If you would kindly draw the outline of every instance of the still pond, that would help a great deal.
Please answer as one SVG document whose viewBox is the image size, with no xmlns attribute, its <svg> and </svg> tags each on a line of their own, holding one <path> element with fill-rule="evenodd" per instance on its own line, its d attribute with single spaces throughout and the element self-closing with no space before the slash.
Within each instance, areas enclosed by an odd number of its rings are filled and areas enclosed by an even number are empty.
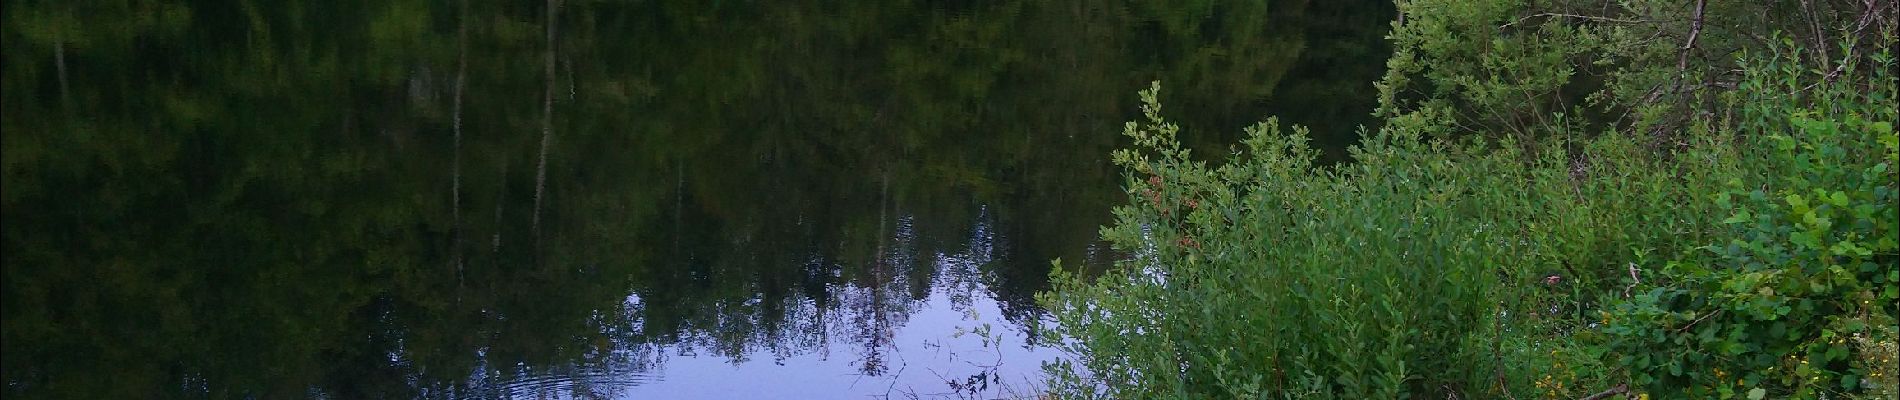
<svg viewBox="0 0 1900 400">
<path fill-rule="evenodd" d="M 1042 361 L 1058 357 L 1029 334 L 1044 319 L 1035 302 L 1054 260 L 1097 271 L 1120 257 L 1097 240 L 1125 179 L 1107 161 L 1123 122 L 1137 114 L 1135 92 L 1155 79 L 1198 154 L 1222 155 L 1241 127 L 1270 115 L 1314 127 L 1316 144 L 1337 160 L 1370 109 L 1392 6 L 1380 1 L 1167 2 L 1074 0 L 973 2 L 533 1 L 47 1 L 7 1 L 4 19 L 4 162 L 4 394 L 9 398 L 714 398 L 1034 397 Z"/>
</svg>

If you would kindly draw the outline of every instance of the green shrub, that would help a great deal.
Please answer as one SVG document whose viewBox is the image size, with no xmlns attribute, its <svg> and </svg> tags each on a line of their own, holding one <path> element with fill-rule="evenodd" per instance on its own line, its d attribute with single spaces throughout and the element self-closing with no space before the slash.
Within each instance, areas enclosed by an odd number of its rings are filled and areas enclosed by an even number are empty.
<svg viewBox="0 0 1900 400">
<path fill-rule="evenodd" d="M 1395 47 L 1384 78 L 1377 84 L 1380 92 L 1379 116 L 1391 119 L 1423 114 L 1444 122 L 1432 128 L 1435 133 L 1515 137 L 1524 143 L 1563 134 L 1565 124 L 1597 131 L 1620 130 L 1652 147 L 1665 147 L 1686 139 L 1695 126 L 1723 107 L 1716 94 L 1734 90 L 1738 79 L 1735 53 L 1765 50 L 1775 42 L 1766 32 L 1781 32 L 1781 37 L 1807 46 L 1795 51 L 1811 58 L 1808 67 L 1825 71 L 1837 69 L 1839 59 L 1860 59 L 1894 44 L 1891 35 L 1900 19 L 1888 2 L 1836 1 L 1765 2 L 1654 0 L 1397 0 L 1400 16 L 1389 36 Z M 1841 49 L 1822 45 L 1843 42 L 1852 44 Z M 1574 117 L 1560 125 L 1554 114 Z"/>
<path fill-rule="evenodd" d="M 1856 71 L 1850 58 L 1840 74 L 1811 73 L 1784 52 L 1750 64 L 1742 88 L 1736 92 L 1737 126 L 1745 144 L 1746 173 L 1706 200 L 1727 212 L 1721 238 L 1662 265 L 1657 276 L 1648 278 L 1640 294 L 1605 311 L 1611 343 L 1636 384 L 1654 393 L 1695 397 L 1816 397 L 1829 394 L 1894 393 L 1892 345 L 1894 337 L 1895 300 L 1900 297 L 1895 257 L 1900 241 L 1896 233 L 1896 166 L 1900 166 L 1900 141 L 1893 128 L 1896 115 L 1892 58 L 1878 53 L 1869 72 Z"/>
<path fill-rule="evenodd" d="M 1700 156 L 1712 161 L 1663 163 L 1623 136 L 1612 134 L 1524 153 L 1519 145 L 1425 139 L 1414 124 L 1391 123 L 1351 151 L 1355 163 L 1317 167 L 1302 128 L 1284 131 L 1272 120 L 1247 129 L 1245 143 L 1217 167 L 1197 160 L 1174 139 L 1179 129 L 1161 117 L 1156 87 L 1143 92 L 1145 120 L 1126 125 L 1137 147 L 1116 152 L 1113 159 L 1127 170 L 1128 205 L 1115 209 L 1117 222 L 1102 235 L 1131 258 L 1099 276 L 1077 276 L 1056 267 L 1055 288 L 1041 298 L 1059 323 L 1050 332 L 1075 357 L 1051 366 L 1052 390 L 1065 396 L 1118 398 L 1401 397 L 1542 392 L 1567 396 L 1612 385 L 1600 349 L 1582 345 L 1570 335 L 1591 321 L 1599 288 L 1621 283 L 1609 271 L 1621 271 L 1630 249 L 1681 251 L 1674 243 L 1712 231 L 1717 207 L 1692 205 L 1732 159 L 1712 141 L 1683 158 Z"/>
<path fill-rule="evenodd" d="M 1058 322 L 1044 332 L 1072 356 L 1048 366 L 1051 392 L 1067 397 L 1154 398 L 1581 397 L 1630 383 L 1637 395 L 1669 398 L 1869 396 L 1891 398 L 1895 393 L 1896 173 L 1894 61 L 1883 49 L 1894 43 L 1892 10 L 1871 2 L 1775 3 L 1628 1 L 1413 0 L 1400 2 L 1388 75 L 1379 83 L 1381 128 L 1351 150 L 1352 163 L 1317 166 L 1303 128 L 1283 129 L 1273 120 L 1247 128 L 1244 143 L 1212 166 L 1177 143 L 1179 128 L 1162 117 L 1154 86 L 1143 93 L 1143 117 L 1123 129 L 1136 145 L 1113 155 L 1125 172 L 1128 200 L 1102 235 L 1130 257 L 1107 271 L 1055 270 L 1052 290 L 1038 297 Z M 1754 29 L 1784 29 L 1797 22 L 1804 31 L 1792 40 L 1764 39 Z M 1838 49 L 1795 47 L 1840 40 Z M 1733 57 L 1765 49 L 1765 61 Z"/>
</svg>

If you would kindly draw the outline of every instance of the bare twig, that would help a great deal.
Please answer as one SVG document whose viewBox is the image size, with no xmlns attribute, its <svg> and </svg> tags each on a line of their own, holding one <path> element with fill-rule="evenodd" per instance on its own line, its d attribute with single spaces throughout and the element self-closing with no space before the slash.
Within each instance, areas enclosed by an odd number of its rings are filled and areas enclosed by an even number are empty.
<svg viewBox="0 0 1900 400">
<path fill-rule="evenodd" d="M 1695 47 L 1703 25 L 1705 6 L 1706 0 L 1697 0 L 1691 22 L 1691 30 L 1686 42 L 1679 51 L 1678 64 L 1679 71 L 1686 71 L 1689 53 Z"/>
<path fill-rule="evenodd" d="M 1626 298 L 1630 297 L 1630 291 L 1639 284 L 1641 283 L 1636 265 L 1634 262 L 1628 264 L 1628 271 L 1632 280 L 1631 284 L 1627 285 L 1623 293 L 1623 297 Z"/>
<path fill-rule="evenodd" d="M 1714 312 L 1707 313 L 1688 324 L 1674 330 L 1675 332 L 1680 333 L 1698 324 L 1704 320 L 1716 315 L 1722 314 L 1724 310 L 1718 310 Z"/>
<path fill-rule="evenodd" d="M 1796 92 L 1805 92 L 1825 83 L 1832 82 L 1845 72 L 1846 68 L 1854 62 L 1860 43 L 1852 43 L 1846 50 L 1842 60 L 1831 69 L 1818 81 L 1802 88 Z M 1875 13 L 1879 11 L 1870 3 L 1867 10 L 1856 20 L 1855 29 L 1846 37 L 1853 38 L 1861 38 L 1864 30 L 1872 21 Z M 1829 58 L 1825 48 L 1817 45 L 1817 50 L 1821 52 L 1821 61 L 1825 69 Z M 1817 37 L 1817 43 L 1821 43 L 1821 33 L 1818 22 L 1812 22 L 1812 15 L 1810 15 L 1811 24 L 1814 24 Z"/>
<path fill-rule="evenodd" d="M 1616 395 L 1628 393 L 1628 387 L 1626 382 L 1615 386 L 1607 390 L 1581 398 L 1580 400 L 1599 400 L 1608 398 Z"/>
<path fill-rule="evenodd" d="M 1526 16 L 1500 26 L 1497 28 L 1502 29 L 1516 25 L 1532 18 L 1547 17 L 1555 17 L 1586 20 L 1588 21 L 1631 24 L 1645 23 L 1647 20 L 1638 20 L 1622 19 L 1606 17 L 1558 13 L 1551 13 L 1545 12 Z"/>
<path fill-rule="evenodd" d="M 1830 61 L 1827 49 L 1827 43 L 1825 31 L 1821 27 L 1810 0 L 1800 0 L 1802 12 L 1808 21 L 1813 35 L 1814 35 L 1815 51 L 1821 53 L 1818 60 L 1823 70 L 1827 68 Z"/>
<path fill-rule="evenodd" d="M 1503 320 L 1503 316 L 1498 316 L 1494 325 L 1493 350 L 1495 369 L 1495 376 L 1499 390 L 1508 398 L 1514 400 L 1518 400 L 1510 391 L 1506 377 L 1504 373 L 1504 365 L 1502 360 L 1501 347 L 1501 343 Z M 1502 310 L 1502 303 L 1499 308 Z"/>
</svg>

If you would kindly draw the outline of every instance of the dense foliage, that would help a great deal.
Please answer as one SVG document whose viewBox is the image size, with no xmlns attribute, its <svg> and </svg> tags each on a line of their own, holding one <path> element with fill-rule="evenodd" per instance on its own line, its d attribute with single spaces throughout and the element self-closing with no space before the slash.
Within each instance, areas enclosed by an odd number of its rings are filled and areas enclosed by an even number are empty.
<svg viewBox="0 0 1900 400">
<path fill-rule="evenodd" d="M 1284 129 L 1274 119 L 1247 129 L 1242 145 L 1213 165 L 1177 143 L 1181 130 L 1161 114 L 1158 84 L 1143 93 L 1143 117 L 1123 129 L 1137 144 L 1114 155 L 1125 171 L 1128 200 L 1102 234 L 1130 257 L 1108 271 L 1057 270 L 1055 288 L 1041 298 L 1060 323 L 1049 332 L 1075 357 L 1050 365 L 1052 391 L 1066 396 L 1125 398 L 1469 398 L 1573 398 L 1602 393 L 1669 398 L 1893 396 L 1895 279 L 1900 232 L 1896 232 L 1896 93 L 1892 7 L 1878 4 L 1686 4 L 1634 1 L 1614 5 L 1446 0 L 1403 2 L 1378 115 L 1384 124 L 1352 149 L 1350 164 L 1317 164 L 1302 127 Z M 1758 37 L 1745 26 L 1786 26 L 1781 10 L 1799 16 L 1801 31 Z"/>
<path fill-rule="evenodd" d="M 1882 52 L 1869 75 L 1885 82 L 1866 92 L 1839 82 L 1821 82 L 1805 91 L 1801 80 L 1776 79 L 1800 75 L 1799 65 L 1776 57 L 1752 66 L 1738 96 L 1740 129 L 1749 136 L 1738 153 L 1747 164 L 1709 199 L 1728 215 L 1716 240 L 1664 263 L 1646 290 L 1604 312 L 1612 345 L 1631 374 L 1632 382 L 1658 391 L 1694 397 L 1725 397 L 1760 388 L 1765 396 L 1810 398 L 1833 392 L 1894 394 L 1894 306 L 1900 295 L 1895 254 L 1900 252 L 1900 236 L 1896 236 L 1896 167 L 1900 165 L 1900 138 L 1895 135 L 1896 110 L 1891 57 Z M 1856 66 L 1849 63 L 1844 74 L 1854 76 Z"/>
</svg>

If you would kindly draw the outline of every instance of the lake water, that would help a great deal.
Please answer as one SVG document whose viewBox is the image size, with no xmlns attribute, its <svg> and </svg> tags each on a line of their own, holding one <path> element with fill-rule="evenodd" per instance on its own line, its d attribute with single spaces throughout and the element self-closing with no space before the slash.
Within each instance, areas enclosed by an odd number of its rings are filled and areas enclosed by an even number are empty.
<svg viewBox="0 0 1900 400">
<path fill-rule="evenodd" d="M 1148 81 L 1164 81 L 1164 102 L 1199 154 L 1221 155 L 1243 126 L 1270 114 L 1314 127 L 1315 143 L 1337 160 L 1372 106 L 1391 6 L 1378 1 L 1199 2 L 1167 6 L 1138 1 L 804 3 L 633 1 L 501 2 L 161 1 L 127 4 L 96 2 L 9 3 L 4 21 L 3 172 L 4 392 L 8 398 L 696 398 L 1034 397 L 1042 361 L 1058 357 L 1027 334 L 1044 319 L 1034 300 L 1056 258 L 1066 267 L 1097 271 L 1120 257 L 1096 239 L 1122 195 L 1120 173 L 1106 161 Z"/>
</svg>

